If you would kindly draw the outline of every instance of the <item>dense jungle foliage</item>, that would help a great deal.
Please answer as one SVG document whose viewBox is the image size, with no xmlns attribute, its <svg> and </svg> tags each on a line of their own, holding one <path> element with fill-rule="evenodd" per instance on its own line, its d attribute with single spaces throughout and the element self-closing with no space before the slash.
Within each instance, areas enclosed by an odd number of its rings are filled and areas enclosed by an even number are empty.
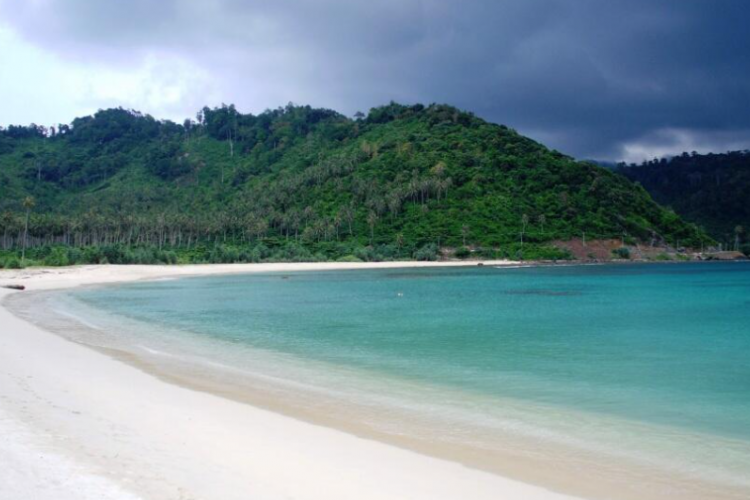
<svg viewBox="0 0 750 500">
<path fill-rule="evenodd" d="M 655 160 L 638 165 L 621 165 L 617 171 L 643 186 L 656 201 L 673 209 L 684 218 L 701 226 L 726 249 L 741 249 L 750 255 L 746 230 L 750 228 L 750 151 L 738 151 L 724 154 L 684 154 L 668 159 Z"/>
<path fill-rule="evenodd" d="M 447 105 L 407 106 L 392 103 L 351 119 L 333 111 L 292 105 L 255 115 L 238 113 L 233 105 L 201 110 L 196 119 L 179 124 L 124 109 L 108 109 L 54 128 L 12 126 L 0 131 L 0 244 L 5 266 L 16 267 L 22 259 L 58 265 L 83 262 L 223 262 L 277 260 L 345 260 L 436 259 L 441 249 L 454 248 L 458 256 L 564 258 L 568 255 L 547 243 L 576 237 L 629 239 L 695 247 L 712 242 L 696 227 L 655 203 L 645 190 L 616 173 L 548 149 L 502 125 L 492 124 Z"/>
</svg>

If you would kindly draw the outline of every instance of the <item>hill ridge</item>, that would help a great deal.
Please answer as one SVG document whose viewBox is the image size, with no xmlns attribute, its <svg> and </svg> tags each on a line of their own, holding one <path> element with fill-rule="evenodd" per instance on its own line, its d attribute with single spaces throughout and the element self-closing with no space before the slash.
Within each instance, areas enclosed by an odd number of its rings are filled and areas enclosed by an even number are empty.
<svg viewBox="0 0 750 500">
<path fill-rule="evenodd" d="M 177 124 L 120 108 L 103 110 L 53 130 L 36 127 L 9 127 L 0 132 L 0 228 L 4 250 L 15 250 L 25 242 L 39 254 L 50 253 L 57 247 L 110 247 L 172 249 L 187 260 L 354 258 L 365 259 L 436 258 L 438 247 L 471 248 L 492 257 L 564 258 L 566 254 L 548 243 L 582 236 L 659 242 L 670 245 L 699 247 L 712 241 L 698 229 L 655 203 L 645 191 L 620 175 L 586 162 L 579 162 L 523 136 L 506 126 L 492 124 L 448 105 L 410 106 L 391 103 L 352 120 L 332 110 L 290 105 L 256 115 L 239 113 L 232 105 L 201 109 L 196 119 Z M 35 199 L 34 209 L 23 207 L 27 196 Z M 27 211 L 30 219 L 28 237 L 24 238 Z M 230 254 L 211 257 L 218 247 Z M 121 259 L 114 250 L 108 261 Z"/>
</svg>

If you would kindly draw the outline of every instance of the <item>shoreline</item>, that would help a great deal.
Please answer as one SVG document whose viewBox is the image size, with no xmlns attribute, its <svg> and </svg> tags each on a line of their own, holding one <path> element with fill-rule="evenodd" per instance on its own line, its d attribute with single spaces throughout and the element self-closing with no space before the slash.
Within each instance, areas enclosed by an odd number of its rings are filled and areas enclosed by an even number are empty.
<svg viewBox="0 0 750 500">
<path fill-rule="evenodd" d="M 510 454 L 501 463 L 495 455 L 493 466 L 483 466 L 489 457 L 472 455 L 457 450 L 438 450 L 407 439 L 389 439 L 358 427 L 356 421 L 346 422 L 299 411 L 300 407 L 289 406 L 258 395 L 239 395 L 210 382 L 144 366 L 135 358 L 127 359 L 127 353 L 113 352 L 81 345 L 16 318 L 26 326 L 66 344 L 71 348 L 82 349 L 150 379 L 153 384 L 163 384 L 172 389 L 192 392 L 217 399 L 285 420 L 288 425 L 305 425 L 311 428 L 341 434 L 358 443 L 356 447 L 365 463 L 376 464 L 367 458 L 369 451 L 360 445 L 364 443 L 386 447 L 395 453 L 411 455 L 415 467 L 430 469 L 429 475 L 441 474 L 441 483 L 445 480 L 452 484 L 469 475 L 479 482 L 491 479 L 487 498 L 496 497 L 552 500 L 574 498 L 556 493 L 531 485 L 542 484 L 557 491 L 569 492 L 583 498 L 611 498 L 615 499 L 648 498 L 629 490 L 628 479 L 617 477 L 617 481 L 607 481 L 600 477 L 585 479 L 582 470 L 592 473 L 601 471 L 582 462 L 578 465 L 552 462 L 547 464 L 556 469 L 554 474 L 545 473 L 545 481 L 540 481 L 533 462 L 520 460 Z M 0 285 L 12 282 L 25 285 L 32 292 L 80 286 L 90 286 L 131 281 L 169 279 L 182 277 L 261 272 L 278 272 L 431 267 L 476 267 L 478 262 L 457 262 L 427 263 L 397 262 L 365 264 L 356 263 L 203 265 L 199 266 L 83 266 L 74 268 L 22 270 L 13 277 L 6 277 L 9 272 L 0 272 Z M 15 293 L 0 289 L 0 326 L 5 324 L 8 312 L 4 298 Z M 375 491 L 368 497 L 358 490 L 355 496 L 361 498 L 404 498 L 407 493 L 392 492 L 387 495 Z M 484 265 L 503 267 L 532 267 L 530 262 L 484 261 Z M 118 395 L 119 385 L 130 383 L 130 376 L 124 376 L 112 381 L 111 391 Z M 457 468 L 451 473 L 439 473 L 430 464 L 437 462 Z M 440 496 L 445 488 L 441 487 L 431 492 L 429 499 L 456 498 L 458 496 Z M 707 498 L 704 490 L 695 492 L 682 498 Z M 198 498 L 233 498 L 225 491 L 223 496 L 198 496 Z M 638 482 L 646 470 L 630 477 L 631 482 Z M 304 494 L 297 498 L 340 498 L 335 496 L 320 497 Z M 400 483 L 402 488 L 413 488 L 412 480 Z M 483 490 L 475 493 L 472 489 L 472 498 L 484 498 Z M 680 484 L 680 490 L 690 491 L 690 484 Z M 649 498 L 667 498 L 653 491 Z M 286 446 L 286 440 L 281 438 L 275 446 Z M 564 457 L 564 450 L 555 450 L 555 456 Z M 407 498 L 423 498 L 413 492 Z M 115 368 L 106 364 L 105 374 Z M 57 366 L 55 360 L 49 360 L 50 365 Z M 160 462 L 156 467 L 170 465 Z M 233 412 L 242 413 L 235 406 Z M 88 439 L 78 435 L 77 440 Z M 324 442 L 319 448 L 327 448 Z M 188 413 L 192 408 L 184 407 Z"/>
<path fill-rule="evenodd" d="M 13 490 L 38 499 L 85 498 L 164 500 L 190 498 L 229 500 L 251 497 L 269 499 L 294 497 L 309 500 L 406 498 L 430 500 L 469 497 L 473 499 L 517 498 L 540 500 L 569 500 L 573 497 L 360 437 L 205 393 L 165 382 L 134 367 L 43 330 L 13 315 L 5 306 L 5 298 L 19 292 L 0 290 L 0 411 L 4 448 L 12 451 L 6 471 L 0 471 L 0 485 L 15 485 Z M 427 267 L 410 263 L 389 263 L 385 266 L 298 264 L 294 265 L 169 267 L 129 266 L 86 266 L 57 270 L 42 269 L 0 273 L 0 285 L 19 282 L 31 290 L 50 290 L 80 286 L 173 277 L 258 272 L 378 268 Z M 495 262 L 486 265 L 511 265 L 515 263 Z"/>
<path fill-rule="evenodd" d="M 536 263 L 504 260 L 484 260 L 480 261 L 400 261 L 353 263 L 325 262 L 317 263 L 259 263 L 237 264 L 195 264 L 173 265 L 85 265 L 62 267 L 37 267 L 15 270 L 0 270 L 0 288 L 14 284 L 25 285 L 28 290 L 46 290 L 70 288 L 89 285 L 101 285 L 158 279 L 272 272 L 305 272 L 392 269 L 419 268 L 445 268 L 491 266 L 510 267 L 540 265 Z"/>
<path fill-rule="evenodd" d="M 734 260 L 674 260 L 666 261 L 644 260 L 574 261 L 529 261 L 493 260 L 402 261 L 364 262 L 351 263 L 337 262 L 293 262 L 214 264 L 157 264 L 151 265 L 129 264 L 90 264 L 55 267 L 32 267 L 20 269 L 0 269 L 0 290 L 10 285 L 24 285 L 29 290 L 52 290 L 94 285 L 104 285 L 140 281 L 192 277 L 275 272 L 309 272 L 423 268 L 470 268 L 483 266 L 505 268 L 602 266 L 639 265 L 679 265 L 746 264 L 750 262 L 749 258 Z"/>
</svg>

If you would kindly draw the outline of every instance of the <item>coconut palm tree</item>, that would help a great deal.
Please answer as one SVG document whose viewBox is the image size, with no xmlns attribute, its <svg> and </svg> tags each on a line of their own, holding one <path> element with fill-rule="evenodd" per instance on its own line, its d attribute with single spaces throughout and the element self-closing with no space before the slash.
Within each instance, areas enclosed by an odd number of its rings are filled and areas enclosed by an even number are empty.
<svg viewBox="0 0 750 500">
<path fill-rule="evenodd" d="M 735 251 L 739 251 L 741 238 L 743 233 L 744 233 L 744 229 L 743 226 L 739 225 L 737 226 L 736 226 L 734 230 L 735 236 Z"/>
<path fill-rule="evenodd" d="M 523 214 L 521 220 L 522 226 L 521 235 L 521 246 L 523 246 L 524 240 L 524 235 L 526 231 L 526 228 L 529 222 L 529 217 L 527 214 Z"/>
<path fill-rule="evenodd" d="M 396 242 L 397 248 L 400 254 L 400 252 L 404 243 L 404 237 L 403 233 L 398 233 L 395 240 Z"/>
<path fill-rule="evenodd" d="M 370 228 L 370 244 L 372 245 L 374 238 L 374 228 L 377 223 L 378 219 L 378 217 L 375 212 L 371 211 L 368 216 L 367 221 L 368 224 Z"/>
<path fill-rule="evenodd" d="M 25 259 L 25 253 L 27 245 L 28 233 L 29 220 L 31 211 L 34 207 L 36 203 L 33 197 L 29 196 L 24 199 L 22 204 L 26 211 L 25 223 L 23 243 L 22 250 L 22 263 Z"/>
</svg>

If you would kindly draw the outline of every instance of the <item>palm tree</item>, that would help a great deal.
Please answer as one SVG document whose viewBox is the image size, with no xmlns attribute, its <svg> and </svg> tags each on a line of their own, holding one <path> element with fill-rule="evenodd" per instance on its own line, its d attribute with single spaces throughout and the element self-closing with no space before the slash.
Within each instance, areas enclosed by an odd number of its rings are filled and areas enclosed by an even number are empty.
<svg viewBox="0 0 750 500">
<path fill-rule="evenodd" d="M 370 228 L 370 244 L 372 245 L 374 237 L 374 228 L 378 220 L 378 217 L 375 212 L 371 211 L 368 215 L 367 222 Z"/>
<path fill-rule="evenodd" d="M 342 223 L 342 217 L 340 213 L 337 213 L 333 218 L 332 222 L 336 237 L 336 240 L 339 241 L 339 229 Z"/>
<path fill-rule="evenodd" d="M 462 225 L 461 230 L 462 238 L 464 248 L 466 245 L 466 238 L 469 232 L 469 228 L 470 229 L 468 225 Z"/>
<path fill-rule="evenodd" d="M 339 209 L 339 213 L 342 220 L 346 222 L 348 226 L 350 236 L 353 236 L 353 223 L 355 214 L 353 207 L 353 202 L 352 204 L 343 206 Z"/>
<path fill-rule="evenodd" d="M 6 211 L 0 217 L 0 223 L 2 224 L 3 230 L 2 249 L 6 249 L 9 247 L 8 238 L 8 234 L 10 230 L 11 226 L 15 220 L 11 213 Z"/>
<path fill-rule="evenodd" d="M 396 236 L 396 244 L 399 252 L 400 252 L 402 247 L 403 247 L 404 241 L 404 237 L 402 233 L 398 233 Z"/>
<path fill-rule="evenodd" d="M 523 248 L 524 239 L 524 235 L 526 231 L 526 228 L 529 222 L 529 217 L 527 214 L 523 214 L 521 220 L 522 224 L 521 237 L 521 245 Z"/>
<path fill-rule="evenodd" d="M 23 206 L 26 210 L 25 225 L 23 242 L 22 253 L 22 263 L 25 259 L 25 253 L 27 245 L 28 229 L 30 214 L 35 205 L 35 201 L 33 197 L 29 196 L 23 200 Z"/>
<path fill-rule="evenodd" d="M 539 216 L 538 220 L 540 224 L 541 228 L 541 232 L 544 233 L 544 228 L 546 221 L 546 216 L 543 214 Z"/>
<path fill-rule="evenodd" d="M 740 245 L 741 236 L 744 232 L 744 230 L 743 226 L 739 225 L 737 226 L 736 226 L 734 230 L 735 236 L 735 251 L 739 251 Z"/>
</svg>

